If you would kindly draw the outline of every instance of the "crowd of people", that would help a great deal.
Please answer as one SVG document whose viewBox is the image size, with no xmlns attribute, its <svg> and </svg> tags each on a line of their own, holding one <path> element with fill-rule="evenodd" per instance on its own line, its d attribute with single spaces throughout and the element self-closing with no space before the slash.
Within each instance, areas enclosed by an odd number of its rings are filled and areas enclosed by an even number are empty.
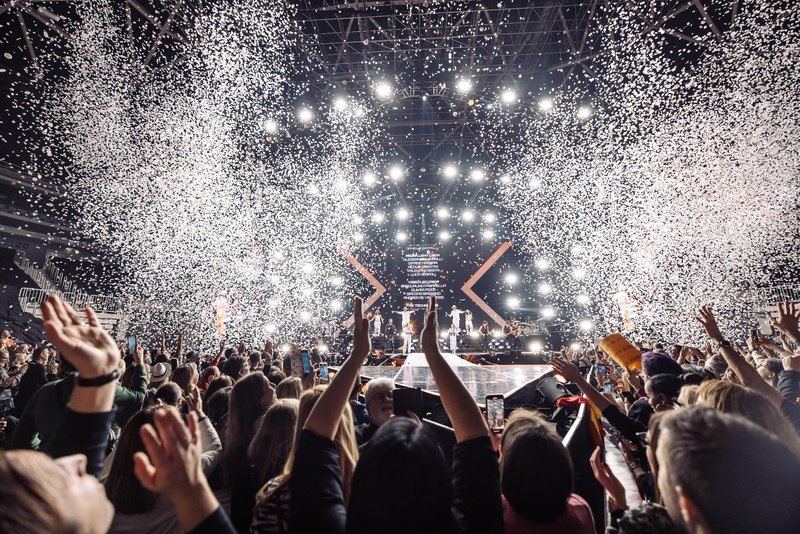
<svg viewBox="0 0 800 534">
<path fill-rule="evenodd" d="M 596 533 L 598 522 L 586 500 L 574 491 L 574 461 L 553 424 L 538 412 L 518 409 L 508 414 L 500 435 L 491 432 L 484 413 L 443 357 L 438 344 L 436 301 L 430 299 L 420 343 L 455 435 L 456 446 L 447 451 L 433 430 L 412 413 L 400 417 L 393 412 L 394 381 L 374 378 L 362 388 L 359 371 L 372 350 L 370 325 L 356 297 L 352 351 L 327 384 L 314 371 L 292 376 L 295 347 L 283 358 L 267 342 L 257 348 L 220 344 L 217 354 L 185 353 L 182 335 L 171 352 L 163 335 L 149 351 L 138 343 L 130 349 L 117 345 L 88 308 L 84 319 L 55 295 L 41 304 L 47 341 L 34 346 L 17 345 L 7 331 L 0 336 L 0 434 L 0 532 L 184 532 L 359 533 L 363 532 Z M 607 433 L 604 445 L 620 447 L 643 501 L 629 508 L 621 478 L 606 464 L 601 442 L 589 460 L 597 480 L 606 490 L 610 512 L 609 533 L 791 533 L 800 531 L 800 509 L 793 500 L 800 492 L 800 339 L 799 314 L 792 303 L 781 303 L 772 322 L 779 336 L 774 339 L 751 333 L 745 348 L 735 345 L 719 328 L 710 307 L 699 308 L 698 319 L 710 341 L 702 347 L 643 344 L 640 366 L 620 367 L 599 348 L 566 349 L 550 362 L 561 379 L 575 383 Z"/>
</svg>

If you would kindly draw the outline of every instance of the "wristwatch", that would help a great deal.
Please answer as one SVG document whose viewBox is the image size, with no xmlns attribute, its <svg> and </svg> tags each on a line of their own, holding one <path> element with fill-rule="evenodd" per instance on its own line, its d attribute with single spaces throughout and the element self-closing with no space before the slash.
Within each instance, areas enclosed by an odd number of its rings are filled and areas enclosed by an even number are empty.
<svg viewBox="0 0 800 534">
<path fill-rule="evenodd" d="M 718 342 L 720 346 L 720 347 L 731 348 L 732 346 L 731 342 L 727 340 L 723 339 Z"/>
</svg>

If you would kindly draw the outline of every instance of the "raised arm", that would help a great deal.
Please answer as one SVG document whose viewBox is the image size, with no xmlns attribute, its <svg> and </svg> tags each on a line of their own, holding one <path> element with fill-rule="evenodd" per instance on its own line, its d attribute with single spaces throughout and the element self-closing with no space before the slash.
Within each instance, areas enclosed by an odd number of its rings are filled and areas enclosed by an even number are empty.
<svg viewBox="0 0 800 534">
<path fill-rule="evenodd" d="M 435 380 L 438 386 L 443 405 L 453 425 L 458 443 L 484 436 L 491 437 L 488 426 L 478 406 L 464 385 L 447 363 L 439 349 L 437 337 L 438 326 L 437 322 L 436 301 L 435 297 L 430 297 L 424 328 L 421 334 L 421 345 Z"/>
<path fill-rule="evenodd" d="M 306 428 L 317 434 L 330 440 L 334 439 L 341 414 L 344 409 L 364 361 L 371 351 L 371 343 L 369 333 L 369 321 L 363 316 L 362 300 L 356 296 L 354 307 L 354 334 L 353 347 L 350 355 L 336 374 L 312 410 L 304 426 Z"/>
<path fill-rule="evenodd" d="M 563 377 L 577 385 L 590 402 L 602 412 L 608 407 L 612 405 L 610 401 L 596 389 L 587 382 L 581 374 L 577 366 L 561 358 L 553 357 L 550 362 L 556 372 L 562 375 Z"/>
<path fill-rule="evenodd" d="M 777 303 L 778 313 L 777 319 L 769 315 L 769 320 L 772 326 L 776 328 L 795 343 L 800 343 L 800 329 L 797 322 L 800 321 L 800 311 L 796 310 L 794 303 L 787 301 Z"/>
<path fill-rule="evenodd" d="M 767 383 L 758 373 L 731 345 L 722 335 L 712 311 L 710 307 L 704 306 L 699 309 L 697 319 L 703 326 L 709 338 L 719 343 L 719 351 L 727 363 L 737 376 L 742 384 L 762 394 L 779 407 L 783 399 L 778 391 Z"/>
</svg>

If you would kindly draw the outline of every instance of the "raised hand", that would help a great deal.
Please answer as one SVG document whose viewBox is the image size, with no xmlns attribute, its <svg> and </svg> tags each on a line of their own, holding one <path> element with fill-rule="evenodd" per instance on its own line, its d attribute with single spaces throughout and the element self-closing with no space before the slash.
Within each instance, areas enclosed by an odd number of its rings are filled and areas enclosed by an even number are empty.
<svg viewBox="0 0 800 534">
<path fill-rule="evenodd" d="M 696 318 L 703 326 L 707 334 L 710 339 L 719 342 L 724 341 L 724 337 L 722 335 L 712 310 L 709 306 L 702 306 L 699 310 L 698 315 Z"/>
<path fill-rule="evenodd" d="M 611 511 L 620 510 L 625 510 L 627 506 L 624 487 L 601 457 L 601 451 L 598 446 L 590 457 L 590 464 L 596 480 L 606 489 L 609 499 L 609 507 Z"/>
<path fill-rule="evenodd" d="M 369 321 L 364 317 L 363 308 L 363 300 L 359 297 L 355 297 L 354 302 L 354 332 L 353 345 L 351 353 L 351 357 L 356 357 L 362 360 L 366 358 L 371 352 L 371 341 L 369 333 Z"/>
<path fill-rule="evenodd" d="M 580 371 L 577 366 L 563 359 L 554 357 L 555 358 L 551 358 L 550 363 L 557 373 L 561 375 L 568 380 L 574 382 L 579 382 L 582 378 Z"/>
<path fill-rule="evenodd" d="M 109 374 L 117 369 L 120 358 L 120 353 L 113 339 L 100 325 L 92 308 L 85 308 L 87 323 L 83 323 L 71 306 L 55 295 L 51 295 L 40 306 L 48 339 L 69 362 L 77 369 L 80 376 L 84 378 L 93 378 Z"/>
<path fill-rule="evenodd" d="M 796 310 L 795 304 L 791 302 L 777 302 L 778 315 L 777 319 L 768 314 L 768 317 L 771 325 L 783 333 L 796 342 L 800 341 L 800 328 L 798 328 L 798 321 L 800 321 L 800 311 Z"/>
<path fill-rule="evenodd" d="M 144 365 L 144 351 L 142 345 L 137 341 L 135 349 L 133 355 L 133 365 Z"/>
<path fill-rule="evenodd" d="M 423 353 L 428 354 L 438 353 L 439 349 L 438 340 L 438 320 L 436 308 L 436 297 L 430 297 L 426 311 L 425 318 L 425 322 L 420 339 L 421 346 Z"/>
</svg>

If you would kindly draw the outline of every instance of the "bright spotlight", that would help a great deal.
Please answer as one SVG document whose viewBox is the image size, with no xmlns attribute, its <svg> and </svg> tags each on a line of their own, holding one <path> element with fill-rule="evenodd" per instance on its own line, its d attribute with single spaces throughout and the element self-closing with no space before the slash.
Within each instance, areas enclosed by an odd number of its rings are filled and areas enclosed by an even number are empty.
<svg viewBox="0 0 800 534">
<path fill-rule="evenodd" d="M 305 311 L 304 311 L 300 313 L 300 319 L 305 322 L 309 321 L 311 317 L 311 315 L 309 312 Z"/>
<path fill-rule="evenodd" d="M 484 214 L 484 221 L 491 224 L 496 222 L 496 215 L 492 212 L 488 212 Z"/>
<path fill-rule="evenodd" d="M 323 344 L 321 344 L 317 346 L 317 350 L 319 354 L 327 354 L 329 350 L 328 346 Z"/>
<path fill-rule="evenodd" d="M 315 184 L 310 184 L 307 190 L 309 194 L 313 196 L 317 196 L 320 194 L 320 190 L 318 186 Z"/>
<path fill-rule="evenodd" d="M 551 294 L 553 290 L 552 286 L 548 283 L 544 283 L 540 284 L 538 288 L 539 293 L 543 295 L 547 295 Z"/>
<path fill-rule="evenodd" d="M 357 215 L 355 215 L 352 220 L 353 224 L 356 225 L 360 225 L 363 223 L 363 219 L 361 216 Z"/>
<path fill-rule="evenodd" d="M 390 168 L 388 172 L 389 177 L 394 181 L 398 181 L 402 179 L 404 174 L 403 168 L 398 165 L 395 165 Z"/>
<path fill-rule="evenodd" d="M 536 178 L 532 178 L 529 182 L 528 186 L 532 189 L 537 189 L 541 187 L 542 183 L 540 179 Z"/>
<path fill-rule="evenodd" d="M 446 230 L 442 230 L 439 234 L 439 238 L 441 241 L 445 241 L 450 240 L 451 236 L 450 232 Z"/>
<path fill-rule="evenodd" d="M 344 282 L 343 278 L 338 276 L 330 279 L 330 283 L 335 286 L 341 286 Z"/>
<path fill-rule="evenodd" d="M 443 339 L 445 339 L 447 338 L 449 333 L 448 330 L 441 330 L 439 333 L 439 337 Z"/>
<path fill-rule="evenodd" d="M 546 307 L 541 310 L 541 314 L 544 319 L 551 319 L 555 317 L 556 313 L 555 309 L 551 307 Z"/>
<path fill-rule="evenodd" d="M 311 274 L 314 270 L 314 266 L 310 263 L 304 263 L 301 269 L 303 273 L 307 274 Z"/>
<path fill-rule="evenodd" d="M 508 174 L 504 174 L 500 176 L 499 181 L 503 184 L 508 184 L 511 182 L 511 178 Z"/>
<path fill-rule="evenodd" d="M 455 179 L 458 175 L 458 168 L 454 165 L 451 164 L 444 167 L 442 171 L 443 176 L 448 179 Z"/>
<path fill-rule="evenodd" d="M 273 119 L 267 119 L 264 123 L 263 127 L 266 133 L 271 134 L 272 134 L 276 133 L 278 129 L 278 125 L 276 121 Z"/>
<path fill-rule="evenodd" d="M 517 92 L 512 89 L 505 89 L 501 94 L 501 99 L 504 104 L 509 105 L 514 103 L 517 99 Z"/>
<path fill-rule="evenodd" d="M 590 117 L 592 113 L 592 111 L 590 107 L 586 106 L 582 106 L 577 110 L 577 114 L 578 118 L 582 119 L 586 119 Z"/>
<path fill-rule="evenodd" d="M 579 294 L 576 298 L 577 303 L 581 305 L 587 305 L 590 301 L 590 299 L 588 295 L 584 294 Z"/>
<path fill-rule="evenodd" d="M 342 302 L 339 300 L 333 300 L 330 302 L 330 306 L 333 311 L 340 311 L 342 308 Z"/>
<path fill-rule="evenodd" d="M 578 342 L 574 342 L 570 344 L 569 347 L 572 351 L 577 351 L 581 349 L 581 344 Z"/>
<path fill-rule="evenodd" d="M 495 237 L 495 233 L 492 229 L 487 229 L 482 232 L 482 235 L 483 239 L 487 240 L 491 240 Z"/>
<path fill-rule="evenodd" d="M 440 207 L 439 209 L 438 207 L 436 214 L 437 218 L 442 219 L 446 219 L 450 217 L 450 213 L 448 209 L 444 207 Z"/>
<path fill-rule="evenodd" d="M 311 288 L 304 288 L 301 292 L 304 297 L 309 297 L 311 296 L 313 291 L 312 290 Z"/>
<path fill-rule="evenodd" d="M 573 277 L 577 280 L 583 280 L 586 276 L 586 270 L 582 268 L 577 268 L 573 270 Z"/>
<path fill-rule="evenodd" d="M 291 347 L 287 344 L 284 344 L 279 347 L 280 352 L 285 353 L 289 352 L 290 348 Z"/>
<path fill-rule="evenodd" d="M 474 219 L 475 214 L 474 213 L 471 209 L 467 209 L 462 212 L 462 219 L 467 222 L 472 222 Z"/>
<path fill-rule="evenodd" d="M 406 242 L 408 238 L 408 234 L 407 233 L 403 231 L 399 231 L 396 235 L 396 240 L 399 242 Z"/>
<path fill-rule="evenodd" d="M 520 306 L 520 302 L 519 298 L 515 297 L 511 297 L 507 299 L 507 303 L 508 307 L 512 308 L 516 308 Z"/>
<path fill-rule="evenodd" d="M 268 324 L 266 327 L 266 332 L 270 334 L 274 333 L 277 329 L 276 325 L 272 324 Z"/>
<path fill-rule="evenodd" d="M 476 339 L 480 337 L 480 333 L 476 330 L 474 330 L 470 333 L 470 337 L 474 339 Z"/>
<path fill-rule="evenodd" d="M 344 111 L 347 107 L 347 100 L 343 97 L 336 97 L 333 102 L 333 106 L 335 110 L 340 111 Z"/>
<path fill-rule="evenodd" d="M 478 182 L 484 180 L 486 175 L 484 170 L 482 169 L 473 169 L 470 174 L 471 179 L 474 181 Z"/>
<path fill-rule="evenodd" d="M 389 82 L 385 81 L 381 81 L 376 83 L 374 87 L 374 91 L 376 96 L 381 99 L 390 99 L 394 91 L 393 86 Z"/>
<path fill-rule="evenodd" d="M 340 179 L 336 181 L 334 185 L 337 190 L 341 192 L 342 192 L 346 191 L 348 187 L 348 183 L 344 180 Z"/>
<path fill-rule="evenodd" d="M 365 172 L 362 177 L 364 184 L 368 186 L 369 187 L 374 186 L 377 181 L 377 176 L 372 172 Z"/>
<path fill-rule="evenodd" d="M 580 321 L 579 326 L 580 330 L 586 332 L 593 330 L 594 326 L 592 321 L 588 319 L 583 319 L 585 320 Z"/>
<path fill-rule="evenodd" d="M 271 283 L 276 284 L 280 283 L 280 277 L 277 275 L 272 275 L 270 278 Z"/>
<path fill-rule="evenodd" d="M 536 260 L 535 264 L 537 269 L 541 270 L 545 270 L 549 269 L 550 265 L 550 263 L 547 259 L 541 258 Z"/>
<path fill-rule="evenodd" d="M 471 80 L 467 78 L 460 78 L 456 83 L 456 89 L 458 92 L 463 94 L 468 92 L 472 89 L 473 85 Z"/>
<path fill-rule="evenodd" d="M 548 97 L 543 97 L 539 100 L 538 105 L 540 110 L 543 111 L 551 111 L 554 105 L 552 98 Z"/>
<path fill-rule="evenodd" d="M 530 343 L 528 347 L 529 351 L 535 353 L 540 353 L 543 348 L 543 344 L 539 341 L 534 340 Z"/>
<path fill-rule="evenodd" d="M 379 224 L 383 223 L 385 220 L 385 216 L 383 213 L 379 212 L 374 212 L 376 213 L 373 213 L 371 218 L 374 223 Z"/>
<path fill-rule="evenodd" d="M 505 274 L 504 279 L 507 284 L 512 286 L 518 282 L 519 278 L 517 274 L 513 272 L 510 272 Z"/>
<path fill-rule="evenodd" d="M 360 242 L 364 240 L 364 234 L 357 232 L 358 233 L 354 233 L 352 237 L 355 242 Z"/>
<path fill-rule="evenodd" d="M 298 111 L 297 116 L 301 123 L 309 123 L 314 119 L 314 113 L 310 108 L 304 107 Z"/>
<path fill-rule="evenodd" d="M 409 210 L 403 207 L 402 207 L 397 210 L 396 214 L 396 218 L 399 220 L 405 221 L 409 218 L 410 214 Z"/>
</svg>

